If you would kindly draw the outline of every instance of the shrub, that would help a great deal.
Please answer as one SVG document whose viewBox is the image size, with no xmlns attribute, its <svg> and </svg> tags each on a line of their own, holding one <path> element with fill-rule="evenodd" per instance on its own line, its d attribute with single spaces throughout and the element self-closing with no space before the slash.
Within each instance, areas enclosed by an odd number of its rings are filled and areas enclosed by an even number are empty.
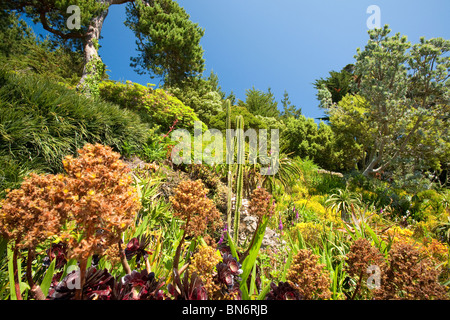
<svg viewBox="0 0 450 320">
<path fill-rule="evenodd" d="M 412 209 L 416 216 L 422 218 L 427 216 L 431 214 L 435 215 L 439 215 L 441 213 L 445 211 L 445 206 L 444 195 L 440 194 L 434 190 L 425 190 L 420 192 L 419 192 L 414 196 L 412 198 Z"/>
<path fill-rule="evenodd" d="M 185 105 L 178 99 L 162 89 L 154 89 L 130 82 L 125 83 L 109 81 L 105 81 L 99 85 L 100 96 L 103 100 L 115 103 L 125 108 L 137 111 L 141 117 L 143 121 L 159 125 L 163 128 L 169 128 L 178 118 L 178 127 L 185 128 L 192 128 L 195 121 L 200 121 L 193 109 Z"/>
<path fill-rule="evenodd" d="M 291 232 L 293 240 L 298 241 L 297 236 L 297 231 L 300 233 L 305 243 L 312 247 L 316 247 L 321 245 L 322 239 L 322 233 L 324 232 L 325 226 L 311 222 L 300 222 L 295 225 L 295 228 Z"/>
<path fill-rule="evenodd" d="M 110 146 L 120 153 L 125 142 L 131 145 L 137 146 L 147 139 L 148 125 L 143 123 L 136 114 L 128 110 L 122 110 L 118 106 L 103 102 L 95 101 L 79 95 L 74 91 L 63 87 L 39 76 L 20 76 L 0 70 L 0 155 L 1 167 L 5 167 L 4 163 L 9 163 L 8 167 L 14 170 L 41 169 L 53 173 L 62 172 L 61 158 L 69 154 L 75 154 L 77 149 L 87 143 L 100 143 Z M 24 176 L 16 171 L 8 174 L 11 178 L 6 177 L 0 178 L 2 184 L 12 185 L 14 181 L 5 179 L 15 179 L 16 175 Z"/>
</svg>

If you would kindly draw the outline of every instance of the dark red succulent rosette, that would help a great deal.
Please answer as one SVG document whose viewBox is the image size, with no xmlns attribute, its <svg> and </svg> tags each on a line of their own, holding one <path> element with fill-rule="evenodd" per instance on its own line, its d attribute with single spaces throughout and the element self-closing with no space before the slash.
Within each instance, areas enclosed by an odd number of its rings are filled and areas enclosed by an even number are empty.
<svg viewBox="0 0 450 320">
<path fill-rule="evenodd" d="M 164 283 L 164 282 L 159 281 L 155 278 L 155 274 L 153 272 L 149 273 L 145 269 L 140 272 L 136 271 L 132 271 L 132 273 L 124 276 L 121 280 L 117 282 L 114 288 L 112 296 L 112 300 L 165 300 L 166 296 L 162 290 L 160 290 Z"/>
<path fill-rule="evenodd" d="M 302 300 L 302 297 L 296 288 L 292 287 L 288 282 L 279 282 L 278 286 L 273 282 L 271 282 L 270 287 L 271 288 L 267 295 L 266 294 L 265 300 Z"/>
<path fill-rule="evenodd" d="M 136 257 L 136 261 L 139 262 L 142 257 L 145 258 L 150 254 L 151 254 L 147 249 L 148 246 L 150 242 L 150 236 L 146 235 L 148 236 L 142 236 L 138 238 L 132 238 L 128 243 L 124 251 L 125 251 L 125 255 L 127 259 L 127 260 L 131 260 L 135 255 Z"/>
<path fill-rule="evenodd" d="M 110 300 L 112 290 L 114 287 L 115 281 L 113 276 L 106 269 L 98 270 L 91 266 L 86 273 L 86 280 L 83 289 L 83 300 Z M 73 300 L 77 289 L 77 284 L 79 284 L 80 278 L 79 269 L 77 269 L 68 274 L 58 283 L 56 285 L 52 284 L 48 293 L 47 300 Z"/>
<path fill-rule="evenodd" d="M 208 296 L 206 288 L 205 288 L 201 279 L 195 272 L 190 276 L 187 270 L 184 275 L 183 280 L 181 283 L 173 285 L 174 284 L 168 284 L 167 289 L 170 294 L 174 300 L 208 300 Z"/>
<path fill-rule="evenodd" d="M 46 250 L 47 256 L 43 258 L 43 264 L 45 267 L 49 267 L 51 263 L 55 258 L 56 260 L 55 265 L 55 269 L 57 270 L 61 269 L 66 265 L 67 261 L 66 254 L 67 256 L 67 246 L 65 243 L 59 242 L 61 243 L 53 243 L 51 247 L 50 248 Z"/>
</svg>

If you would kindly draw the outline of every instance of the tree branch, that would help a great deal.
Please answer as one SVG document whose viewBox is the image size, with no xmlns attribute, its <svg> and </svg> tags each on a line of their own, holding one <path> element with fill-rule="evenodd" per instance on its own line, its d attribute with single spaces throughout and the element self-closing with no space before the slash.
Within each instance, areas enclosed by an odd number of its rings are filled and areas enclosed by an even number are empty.
<svg viewBox="0 0 450 320">
<path fill-rule="evenodd" d="M 79 39 L 83 38 L 86 35 L 82 33 L 65 33 L 51 27 L 49 25 L 45 15 L 47 13 L 44 11 L 40 11 L 39 14 L 41 23 L 44 29 L 45 30 L 50 32 L 60 37 L 65 40 L 78 38 Z"/>
</svg>

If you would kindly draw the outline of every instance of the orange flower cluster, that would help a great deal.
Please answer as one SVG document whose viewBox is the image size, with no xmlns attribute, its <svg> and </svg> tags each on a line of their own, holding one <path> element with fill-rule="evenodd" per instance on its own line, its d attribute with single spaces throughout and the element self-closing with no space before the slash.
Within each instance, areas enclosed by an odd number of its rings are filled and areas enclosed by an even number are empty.
<svg viewBox="0 0 450 320">
<path fill-rule="evenodd" d="M 121 233 L 132 224 L 135 213 L 139 210 L 140 204 L 135 188 L 131 187 L 132 180 L 127 167 L 120 159 L 120 155 L 116 153 L 109 147 L 87 144 L 84 148 L 79 150 L 79 158 L 74 158 L 68 155 L 63 162 L 67 175 L 49 175 L 41 176 L 33 174 L 23 182 L 21 188 L 10 192 L 4 202 L 0 211 L 0 233 L 3 237 L 15 240 L 16 244 L 22 247 L 35 247 L 38 243 L 56 235 L 60 235 L 62 239 L 67 241 L 70 249 L 68 256 L 79 259 L 85 259 L 93 253 L 101 253 L 109 246 L 119 241 Z M 64 232 L 60 231 L 63 226 Z"/>
<path fill-rule="evenodd" d="M 221 229 L 223 224 L 219 211 L 216 208 L 213 201 L 207 197 L 209 189 L 205 188 L 201 180 L 191 181 L 187 180 L 181 182 L 175 190 L 175 195 L 170 197 L 170 198 L 174 211 L 174 215 L 182 219 L 186 222 L 184 228 L 187 236 L 204 236 L 206 231 L 216 231 Z"/>
<path fill-rule="evenodd" d="M 441 300 L 449 298 L 446 287 L 442 285 L 438 282 L 439 270 L 435 268 L 434 262 L 430 259 L 424 258 L 419 250 L 409 243 L 398 242 L 394 244 L 389 253 L 388 268 L 382 269 L 381 288 L 374 291 L 374 298 L 384 300 L 397 299 L 414 300 L 425 300 L 436 299 Z"/>
<path fill-rule="evenodd" d="M 448 260 L 449 262 L 449 250 L 448 245 L 442 243 L 436 239 L 432 238 L 426 238 L 424 241 L 424 246 L 421 246 L 420 250 L 437 261 L 437 263 L 441 263 L 442 262 L 447 263 Z"/>
<path fill-rule="evenodd" d="M 46 239 L 59 233 L 60 229 L 68 215 L 68 204 L 66 201 L 67 182 L 65 177 L 61 175 L 40 175 L 32 174 L 22 182 L 21 188 L 9 192 L 0 210 L 0 232 L 1 236 L 9 240 L 13 240 L 18 248 L 34 248 L 38 244 Z"/>
<path fill-rule="evenodd" d="M 355 289 L 355 291 L 361 290 L 360 292 L 364 297 L 369 298 L 371 297 L 371 293 L 367 285 L 367 281 L 369 276 L 368 269 L 372 265 L 377 266 L 381 269 L 384 269 L 385 265 L 384 257 L 377 248 L 373 247 L 367 239 L 359 238 L 352 245 L 349 252 L 347 253 L 346 260 L 347 264 L 345 270 L 348 274 L 351 277 L 357 281 L 358 285 Z"/>
<path fill-rule="evenodd" d="M 73 200 L 71 211 L 72 224 L 71 233 L 83 237 L 79 243 L 73 236 L 69 236 L 69 246 L 72 250 L 71 256 L 83 259 L 95 253 L 101 253 L 110 246 L 119 242 L 121 233 L 133 224 L 135 214 L 141 208 L 136 189 L 132 185 L 132 178 L 129 174 L 130 169 L 120 159 L 120 155 L 107 146 L 86 144 L 80 151 L 78 159 L 68 156 L 62 162 L 68 175 L 69 185 L 67 189 L 68 198 Z"/>
<path fill-rule="evenodd" d="M 272 195 L 268 192 L 267 192 L 265 188 L 259 187 L 254 189 L 251 196 L 251 200 L 249 204 L 249 214 L 258 217 L 260 221 L 266 214 L 269 218 L 274 214 L 275 210 L 275 204 Z"/>
<path fill-rule="evenodd" d="M 300 249 L 297 255 L 293 259 L 287 275 L 287 280 L 300 294 L 305 300 L 320 299 L 328 299 L 331 297 L 330 286 L 330 279 L 328 270 L 324 269 L 324 265 L 318 264 L 319 258 L 317 255 L 313 254 L 311 250 L 307 249 Z"/>
<path fill-rule="evenodd" d="M 358 277 L 363 274 L 367 275 L 366 271 L 368 267 L 372 265 L 376 265 L 381 268 L 384 263 L 384 258 L 381 254 L 379 250 L 372 246 L 368 240 L 363 238 L 360 238 L 355 241 L 350 248 L 350 250 L 346 257 L 347 266 L 346 267 L 346 272 L 352 277 Z"/>
<path fill-rule="evenodd" d="M 222 256 L 218 250 L 210 246 L 202 245 L 194 255 L 190 262 L 189 269 L 191 274 L 195 273 L 203 280 L 204 286 L 208 293 L 208 297 L 216 299 L 222 295 L 217 294 L 220 293 L 220 285 L 214 282 L 214 277 L 216 273 L 216 265 L 222 261 Z"/>
</svg>

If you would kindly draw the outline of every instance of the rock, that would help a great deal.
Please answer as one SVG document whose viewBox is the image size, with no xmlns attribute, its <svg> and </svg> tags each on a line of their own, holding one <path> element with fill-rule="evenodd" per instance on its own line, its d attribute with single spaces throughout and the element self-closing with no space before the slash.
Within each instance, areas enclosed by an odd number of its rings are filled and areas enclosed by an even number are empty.
<svg viewBox="0 0 450 320">
<path fill-rule="evenodd" d="M 244 245 L 247 241 L 247 245 L 251 240 L 256 229 L 258 225 L 258 218 L 254 216 L 246 215 L 241 216 L 239 235 L 239 244 Z M 260 248 L 271 247 L 275 248 L 286 245 L 286 241 L 280 241 L 280 237 L 278 233 L 266 226 L 265 234 Z M 231 234 L 233 232 L 231 227 Z"/>
</svg>

